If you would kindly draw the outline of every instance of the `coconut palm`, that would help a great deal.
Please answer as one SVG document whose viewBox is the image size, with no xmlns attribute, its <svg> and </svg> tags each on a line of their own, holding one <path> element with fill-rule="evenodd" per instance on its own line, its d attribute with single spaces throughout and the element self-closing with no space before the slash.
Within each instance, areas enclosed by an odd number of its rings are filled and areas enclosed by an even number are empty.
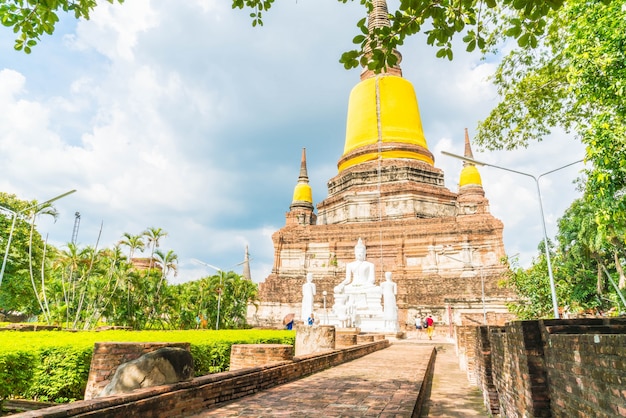
<svg viewBox="0 0 626 418">
<path fill-rule="evenodd" d="M 129 262 L 132 262 L 133 255 L 136 250 L 143 251 L 145 248 L 145 243 L 143 240 L 143 234 L 139 235 L 133 235 L 129 233 L 124 233 L 122 239 L 117 243 L 120 245 L 127 246 L 129 249 Z"/>
<path fill-rule="evenodd" d="M 150 255 L 149 269 L 151 269 L 153 265 L 153 261 L 155 252 L 158 247 L 159 249 L 161 238 L 165 237 L 169 234 L 161 228 L 149 227 L 141 234 L 147 238 L 147 243 L 150 247 L 151 252 Z"/>
<path fill-rule="evenodd" d="M 156 317 L 157 312 L 164 311 L 163 307 L 160 306 L 162 303 L 161 295 L 163 291 L 163 286 L 169 274 L 173 271 L 175 276 L 177 273 L 178 256 L 172 249 L 165 253 L 159 250 L 155 250 L 154 257 L 161 271 L 161 275 L 158 282 L 154 295 L 154 301 L 150 317 L 150 321 Z M 153 274 L 151 268 L 148 272 L 149 276 Z"/>
</svg>

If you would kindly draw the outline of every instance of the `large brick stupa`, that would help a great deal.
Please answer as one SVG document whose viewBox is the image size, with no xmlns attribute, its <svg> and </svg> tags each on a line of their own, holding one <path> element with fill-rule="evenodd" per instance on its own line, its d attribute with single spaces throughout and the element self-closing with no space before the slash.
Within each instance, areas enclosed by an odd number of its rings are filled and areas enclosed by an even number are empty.
<svg viewBox="0 0 626 418">
<path fill-rule="evenodd" d="M 367 260 L 376 266 L 376 285 L 384 280 L 384 272 L 391 272 L 397 287 L 398 322 L 401 329 L 413 323 L 415 317 L 432 314 L 440 324 L 501 323 L 508 318 L 505 304 L 511 294 L 497 285 L 507 268 L 500 262 L 505 255 L 502 236 L 503 223 L 490 214 L 479 172 L 474 165 L 464 161 L 457 194 L 445 187 L 443 170 L 436 168 L 423 131 L 417 99 L 412 84 L 402 77 L 399 52 L 398 64 L 378 74 L 366 69 L 361 73 L 361 80 L 352 90 L 349 101 L 344 152 L 338 160 L 338 174 L 328 181 L 328 197 L 318 204 L 316 214 L 307 172 L 306 155 L 303 149 L 300 173 L 286 217 L 286 225 L 272 235 L 275 252 L 272 272 L 260 285 L 260 305 L 251 321 L 259 325 L 279 326 L 286 315 L 292 313 L 299 315 L 306 274 L 311 272 L 316 286 L 315 309 L 319 318 L 333 306 L 333 288 L 346 278 L 345 265 L 354 260 L 354 247 L 361 238 L 367 249 Z M 386 1 L 377 1 L 368 21 L 369 28 L 389 24 Z M 472 157 L 467 129 L 465 135 L 465 156 Z"/>
</svg>

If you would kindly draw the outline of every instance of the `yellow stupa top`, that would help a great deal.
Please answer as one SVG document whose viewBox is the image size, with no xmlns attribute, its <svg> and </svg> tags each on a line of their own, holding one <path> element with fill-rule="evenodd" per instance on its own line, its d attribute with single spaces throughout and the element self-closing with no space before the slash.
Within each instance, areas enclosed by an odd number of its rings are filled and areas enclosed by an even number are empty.
<svg viewBox="0 0 626 418">
<path fill-rule="evenodd" d="M 412 84 L 401 76 L 399 64 L 401 57 L 398 52 L 394 51 L 398 59 L 398 64 L 385 70 L 379 75 L 365 68 L 361 75 L 361 81 L 352 90 L 349 100 L 344 153 L 338 164 L 339 171 L 361 163 L 381 158 L 386 159 L 417 159 L 434 166 L 434 160 L 428 149 L 422 126 L 417 99 Z M 374 1 L 374 7 L 369 16 L 368 28 L 389 26 L 389 22 L 386 1 Z M 366 57 L 369 50 L 365 50 Z"/>
<path fill-rule="evenodd" d="M 303 204 L 307 206 L 312 205 L 313 201 L 312 196 L 312 189 L 309 184 L 309 182 L 306 165 L 306 151 L 303 147 L 302 154 L 301 165 L 299 178 L 294 190 L 292 202 L 292 207 L 294 204 L 299 205 Z"/>
<path fill-rule="evenodd" d="M 299 202 L 308 202 L 312 203 L 312 190 L 310 185 L 302 183 L 298 183 L 294 190 L 293 199 L 292 203 Z"/>
<path fill-rule="evenodd" d="M 477 169 L 475 165 L 469 162 L 464 161 L 462 170 L 460 176 L 459 184 L 459 188 L 463 188 L 465 186 L 478 186 L 482 187 L 482 182 L 480 174 Z M 465 151 L 464 156 L 473 159 L 473 155 L 470 144 L 469 139 L 468 131 L 466 127 L 465 132 Z"/>
</svg>

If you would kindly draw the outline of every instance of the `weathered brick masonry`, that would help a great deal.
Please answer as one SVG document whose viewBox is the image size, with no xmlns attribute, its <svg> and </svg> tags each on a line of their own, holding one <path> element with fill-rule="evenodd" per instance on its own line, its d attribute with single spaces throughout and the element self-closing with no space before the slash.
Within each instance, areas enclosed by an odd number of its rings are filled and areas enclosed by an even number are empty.
<svg viewBox="0 0 626 418">
<path fill-rule="evenodd" d="M 136 390 L 127 394 L 81 401 L 14 415 L 15 418 L 38 417 L 46 418 L 69 417 L 114 418 L 132 416 L 140 416 L 146 418 L 169 418 L 190 416 L 214 405 L 261 391 L 311 374 L 366 355 L 389 346 L 389 340 L 382 340 L 371 343 L 364 344 L 327 353 L 296 357 L 289 361 L 267 366 L 256 367 L 208 375 L 196 378 L 191 381 Z"/>
<path fill-rule="evenodd" d="M 294 346 L 286 344 L 233 344 L 231 348 L 230 365 L 229 369 L 230 371 L 261 365 L 267 365 L 291 360 L 294 355 Z"/>
<path fill-rule="evenodd" d="M 474 355 L 474 362 L 468 361 L 468 374 L 476 373 L 476 382 L 483 392 L 486 406 L 494 415 L 499 414 L 508 418 L 523 417 L 626 417 L 626 318 L 590 319 L 523 321 L 512 322 L 503 327 L 483 326 L 473 328 L 476 334 L 473 350 L 470 346 L 472 338 L 460 338 L 458 344 L 467 344 L 458 351 L 466 350 L 468 358 Z M 457 335 L 468 333 L 466 329 L 457 331 Z"/>
</svg>

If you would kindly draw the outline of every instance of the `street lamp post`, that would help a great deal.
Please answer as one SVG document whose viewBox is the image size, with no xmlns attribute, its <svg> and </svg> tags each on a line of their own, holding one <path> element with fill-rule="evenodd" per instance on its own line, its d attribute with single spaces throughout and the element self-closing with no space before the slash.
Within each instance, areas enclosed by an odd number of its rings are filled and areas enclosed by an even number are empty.
<svg viewBox="0 0 626 418">
<path fill-rule="evenodd" d="M 326 301 L 327 291 L 324 290 L 322 293 L 323 297 L 323 306 L 325 319 L 324 320 L 324 324 L 327 325 L 328 325 L 328 316 L 326 308 Z"/>
<path fill-rule="evenodd" d="M 219 273 L 220 279 L 220 286 L 218 290 L 218 296 L 217 315 L 215 329 L 219 331 L 219 321 L 220 315 L 221 299 L 222 285 L 223 275 L 224 271 L 218 267 L 212 265 L 208 263 L 195 259 L 192 260 L 195 261 L 195 262 L 206 266 L 211 268 L 215 270 Z"/>
<path fill-rule="evenodd" d="M 477 266 L 479 268 L 479 272 L 481 280 L 481 295 L 483 315 L 483 324 L 486 325 L 487 323 L 487 319 L 485 301 L 484 273 L 482 264 L 477 265 L 476 267 L 473 263 L 469 263 L 448 255 L 442 252 L 442 255 L 450 259 L 470 266 L 474 271 Z"/>
<path fill-rule="evenodd" d="M 11 242 L 16 222 L 18 215 L 31 209 L 37 208 L 53 202 L 69 195 L 77 191 L 74 189 L 72 190 L 57 196 L 38 204 L 31 206 L 19 211 L 13 211 L 3 206 L 1 207 L 12 214 L 12 222 L 10 231 L 5 250 L 2 266 L 0 270 L 0 285 L 1 285 L 8 257 Z"/>
<path fill-rule="evenodd" d="M 539 183 L 539 179 L 544 176 L 584 161 L 582 159 L 543 173 L 537 176 L 516 170 L 503 167 L 492 164 L 479 161 L 466 157 L 444 151 L 442 151 L 442 154 L 478 165 L 491 167 L 518 174 L 532 178 L 535 182 L 537 191 L 541 217 L 544 239 L 545 252 L 549 276 L 554 318 L 557 319 L 560 317 L 558 309 L 558 305 L 555 287 L 555 283 L 553 273 L 548 245 L 548 240 L 541 194 Z"/>
</svg>

